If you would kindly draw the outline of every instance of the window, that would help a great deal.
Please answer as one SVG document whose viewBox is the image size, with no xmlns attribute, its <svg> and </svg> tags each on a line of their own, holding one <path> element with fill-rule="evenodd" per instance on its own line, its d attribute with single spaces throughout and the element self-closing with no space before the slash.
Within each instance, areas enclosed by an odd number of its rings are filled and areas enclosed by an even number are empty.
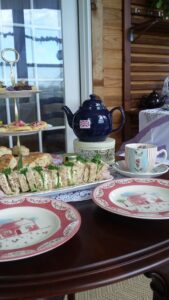
<svg viewBox="0 0 169 300">
<path fill-rule="evenodd" d="M 64 113 L 61 107 L 65 104 L 69 106 L 75 111 L 80 104 L 80 78 L 79 65 L 78 18 L 78 3 L 74 0 L 5 0 L 0 0 L 0 49 L 9 48 L 14 48 L 20 53 L 20 60 L 15 66 L 15 75 L 16 81 L 25 80 L 31 85 L 35 85 L 41 92 L 29 98 L 21 98 L 18 102 L 18 106 L 20 117 L 23 121 L 28 122 L 39 120 L 44 120 L 52 126 L 40 133 L 28 136 L 20 136 L 20 142 L 31 149 L 31 151 L 39 151 L 54 153 L 62 153 L 71 150 L 73 135 L 72 130 L 66 126 Z M 12 99 L 1 99 L 0 108 L 0 118 L 5 124 L 14 121 L 14 104 Z M 10 84 L 10 67 L 1 60 L 0 63 L 0 78 L 8 87 Z M 0 144 L 12 147 L 17 143 L 16 137 L 9 137 L 0 138 Z M 89 1 L 79 1 L 80 5 L 89 5 Z"/>
</svg>

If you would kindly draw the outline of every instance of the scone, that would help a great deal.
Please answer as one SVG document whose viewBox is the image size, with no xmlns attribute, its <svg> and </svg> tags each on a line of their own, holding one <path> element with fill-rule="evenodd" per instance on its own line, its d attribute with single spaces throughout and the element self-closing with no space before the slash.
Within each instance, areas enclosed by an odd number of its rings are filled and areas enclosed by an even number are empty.
<svg viewBox="0 0 169 300">
<path fill-rule="evenodd" d="M 12 150 L 4 146 L 0 146 L 0 157 L 3 155 L 8 154 L 12 154 Z"/>
<path fill-rule="evenodd" d="M 12 154 L 16 156 L 22 155 L 23 156 L 28 156 L 30 152 L 29 148 L 25 147 L 27 146 L 21 145 L 22 146 L 15 145 L 12 149 Z"/>
<path fill-rule="evenodd" d="M 14 169 L 17 165 L 17 161 L 15 157 L 11 154 L 6 154 L 0 157 L 0 171 L 1 171 L 6 168 L 9 168 Z"/>
<path fill-rule="evenodd" d="M 52 157 L 49 153 L 33 152 L 28 156 L 23 157 L 22 162 L 24 167 L 29 166 L 29 167 L 33 167 L 37 166 L 46 167 L 52 163 L 53 161 Z"/>
</svg>

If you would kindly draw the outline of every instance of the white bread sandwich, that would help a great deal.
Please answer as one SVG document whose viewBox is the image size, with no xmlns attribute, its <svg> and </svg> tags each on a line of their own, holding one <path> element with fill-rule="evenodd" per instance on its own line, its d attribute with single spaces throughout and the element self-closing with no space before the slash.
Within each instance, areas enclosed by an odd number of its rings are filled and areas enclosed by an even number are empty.
<svg viewBox="0 0 169 300">
<path fill-rule="evenodd" d="M 27 179 L 24 173 L 18 172 L 18 178 L 20 186 L 21 191 L 24 193 L 29 191 L 29 183 L 28 185 Z"/>
<path fill-rule="evenodd" d="M 8 182 L 6 175 L 2 173 L 0 173 L 0 186 L 1 190 L 5 193 L 4 194 L 8 195 L 12 195 L 13 193 L 11 189 L 10 184 Z"/>
<path fill-rule="evenodd" d="M 26 177 L 28 184 L 30 189 L 29 190 L 33 192 L 37 191 L 37 186 L 36 181 L 34 175 L 34 170 L 31 168 L 27 168 Z"/>
<path fill-rule="evenodd" d="M 72 162 L 70 161 L 63 163 L 60 165 L 48 165 L 50 158 L 47 162 L 47 167 L 36 165 L 23 167 L 22 162 L 21 156 L 18 161 L 17 169 L 13 169 L 9 167 L 9 162 L 2 164 L 6 167 L 0 172 L 0 189 L 7 195 L 17 194 L 29 192 L 46 191 L 59 188 L 88 183 L 100 180 L 109 179 L 110 177 L 109 166 L 103 162 L 97 157 L 91 160 L 85 160 L 81 158 L 77 157 L 77 160 Z M 3 155 L 0 159 L 5 156 L 9 156 L 11 160 L 12 155 Z M 42 155 L 40 155 L 40 161 L 42 161 Z M 24 159 L 27 157 L 23 157 L 23 161 Z M 35 156 L 37 160 L 37 156 L 35 155 Z M 46 165 L 46 162 L 43 164 Z"/>
<path fill-rule="evenodd" d="M 13 171 L 13 173 L 11 170 L 11 173 L 7 175 L 8 181 L 12 190 L 15 194 L 19 194 L 20 190 L 21 190 L 20 188 L 20 184 L 19 180 L 18 173 L 17 171 Z"/>
<path fill-rule="evenodd" d="M 36 187 L 38 191 L 40 191 L 44 189 L 44 181 L 42 173 L 42 168 L 40 167 L 34 167 L 33 169 L 33 173 L 36 184 Z"/>
<path fill-rule="evenodd" d="M 72 184 L 74 185 L 78 185 L 84 183 L 84 177 L 85 165 L 84 163 L 80 161 L 76 161 L 72 167 Z"/>
</svg>

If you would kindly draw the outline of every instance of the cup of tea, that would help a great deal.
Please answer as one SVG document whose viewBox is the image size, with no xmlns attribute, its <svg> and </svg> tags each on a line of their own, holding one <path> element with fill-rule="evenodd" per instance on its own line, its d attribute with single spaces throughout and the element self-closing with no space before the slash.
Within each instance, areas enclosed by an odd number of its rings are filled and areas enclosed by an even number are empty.
<svg viewBox="0 0 169 300">
<path fill-rule="evenodd" d="M 158 150 L 156 145 L 145 143 L 133 143 L 129 144 L 125 144 L 125 162 L 127 167 L 130 172 L 139 173 L 144 173 L 151 172 L 153 168 L 162 164 L 166 161 L 167 157 L 167 151 L 164 149 Z M 158 156 L 160 156 L 160 163 L 157 164 L 156 161 Z"/>
</svg>

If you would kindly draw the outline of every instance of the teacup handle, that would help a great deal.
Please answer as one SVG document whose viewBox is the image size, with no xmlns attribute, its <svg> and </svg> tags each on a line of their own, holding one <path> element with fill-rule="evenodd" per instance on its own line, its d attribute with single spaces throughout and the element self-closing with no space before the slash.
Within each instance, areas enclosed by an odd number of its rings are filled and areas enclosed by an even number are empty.
<svg viewBox="0 0 169 300">
<path fill-rule="evenodd" d="M 157 156 L 159 156 L 161 154 L 165 155 L 164 156 L 162 160 L 161 159 L 160 163 L 156 164 L 156 167 L 164 163 L 167 159 L 168 154 L 166 150 L 164 149 L 162 149 L 157 152 Z"/>
</svg>

